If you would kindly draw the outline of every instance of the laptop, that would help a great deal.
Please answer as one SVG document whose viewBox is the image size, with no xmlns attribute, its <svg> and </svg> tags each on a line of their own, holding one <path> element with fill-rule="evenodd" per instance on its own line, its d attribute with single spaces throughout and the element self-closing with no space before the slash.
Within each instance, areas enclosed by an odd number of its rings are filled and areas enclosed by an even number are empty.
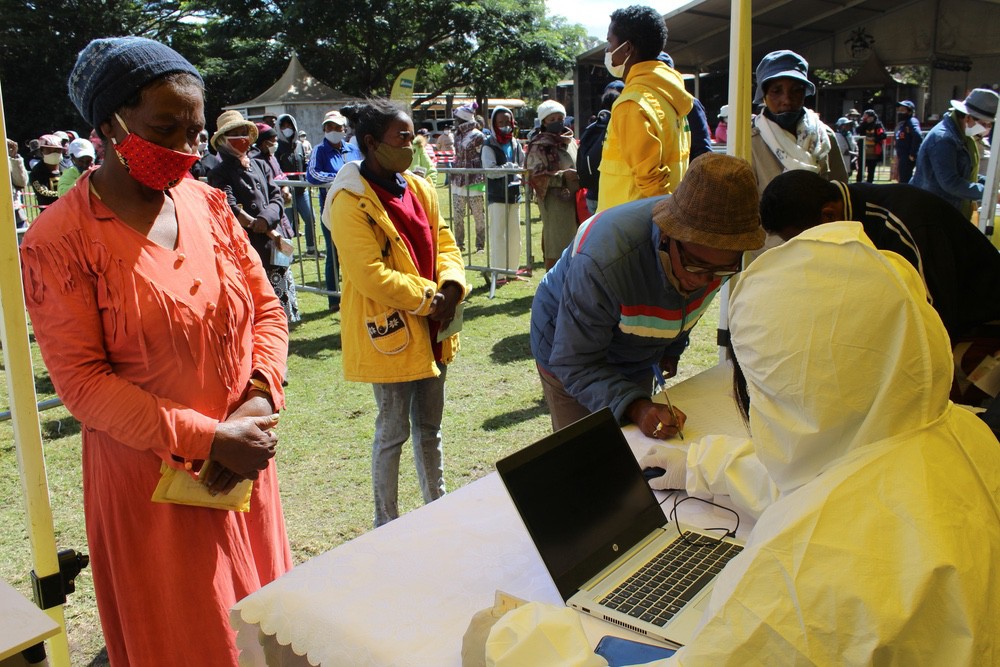
<svg viewBox="0 0 1000 667">
<path fill-rule="evenodd" d="M 503 459 L 495 464 L 503 483 L 560 594 L 569 607 L 644 635 L 679 646 L 688 642 L 698 624 L 719 570 L 743 548 L 739 542 L 682 526 L 683 539 L 672 521 L 667 521 L 610 409 L 605 408 Z"/>
</svg>

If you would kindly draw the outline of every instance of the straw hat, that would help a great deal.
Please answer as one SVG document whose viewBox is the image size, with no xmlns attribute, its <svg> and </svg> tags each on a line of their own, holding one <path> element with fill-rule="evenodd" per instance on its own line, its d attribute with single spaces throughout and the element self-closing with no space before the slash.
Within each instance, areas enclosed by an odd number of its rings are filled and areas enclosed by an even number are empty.
<svg viewBox="0 0 1000 667">
<path fill-rule="evenodd" d="M 763 247 L 766 234 L 760 224 L 759 199 L 756 178 L 750 165 L 746 160 L 722 154 L 706 153 L 691 162 L 690 167 L 673 195 L 655 205 L 652 219 L 666 236 L 682 242 L 694 243 L 715 249 L 741 251 L 754 250 Z"/>
<path fill-rule="evenodd" d="M 258 134 L 257 126 L 252 122 L 245 119 L 239 111 L 233 110 L 229 110 L 224 112 L 217 118 L 217 131 L 212 136 L 210 140 L 211 145 L 217 149 L 217 140 L 227 132 L 245 126 L 249 137 L 252 143 L 256 141 Z"/>
</svg>

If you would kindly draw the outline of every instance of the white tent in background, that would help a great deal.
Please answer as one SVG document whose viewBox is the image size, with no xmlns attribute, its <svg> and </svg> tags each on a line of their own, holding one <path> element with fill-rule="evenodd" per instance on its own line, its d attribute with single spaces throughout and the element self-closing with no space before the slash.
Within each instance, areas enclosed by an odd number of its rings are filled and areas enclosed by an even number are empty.
<svg viewBox="0 0 1000 667">
<path fill-rule="evenodd" d="M 322 120 L 327 111 L 338 109 L 358 99 L 328 86 L 315 78 L 304 68 L 297 56 L 293 53 L 285 72 L 265 91 L 253 99 L 236 104 L 224 106 L 223 110 L 238 110 L 249 120 L 260 121 L 266 115 L 279 115 L 287 113 L 295 117 L 299 129 L 307 132 L 310 142 L 315 144 L 322 139 Z"/>
</svg>

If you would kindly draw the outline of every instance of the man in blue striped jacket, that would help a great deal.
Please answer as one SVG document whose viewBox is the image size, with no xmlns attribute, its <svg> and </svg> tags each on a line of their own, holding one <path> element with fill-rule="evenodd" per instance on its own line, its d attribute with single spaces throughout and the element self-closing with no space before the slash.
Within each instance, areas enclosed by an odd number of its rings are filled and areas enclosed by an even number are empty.
<svg viewBox="0 0 1000 667">
<path fill-rule="evenodd" d="M 756 179 L 747 161 L 724 155 L 706 154 L 694 160 L 675 194 L 634 201 L 603 211 L 581 225 L 575 239 L 540 283 L 533 302 L 530 340 L 555 431 L 607 405 L 621 423 L 630 419 L 648 436 L 666 439 L 683 427 L 684 413 L 672 414 L 664 405 L 651 402 L 652 366 L 658 362 L 669 375 L 674 374 L 690 332 L 725 281 L 741 269 L 742 252 L 762 247 L 765 235 L 760 225 Z"/>
</svg>

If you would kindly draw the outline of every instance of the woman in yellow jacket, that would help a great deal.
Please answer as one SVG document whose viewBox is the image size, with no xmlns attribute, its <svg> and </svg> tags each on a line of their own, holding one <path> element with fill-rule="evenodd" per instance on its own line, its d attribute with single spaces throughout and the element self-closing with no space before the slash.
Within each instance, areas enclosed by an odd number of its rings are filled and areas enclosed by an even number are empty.
<svg viewBox="0 0 1000 667">
<path fill-rule="evenodd" d="M 372 469 L 376 527 L 398 517 L 398 471 L 401 448 L 412 432 L 416 467 L 425 503 L 444 494 L 441 428 L 446 368 L 458 351 L 458 334 L 438 335 L 448 331 L 467 289 L 463 262 L 453 236 L 440 215 L 436 193 L 426 181 L 405 170 L 412 164 L 414 129 L 411 119 L 402 109 L 385 100 L 373 100 L 361 107 L 355 130 L 364 161 L 343 166 L 329 191 L 323 222 L 332 230 L 343 274 L 341 320 L 344 377 L 348 380 L 372 383 L 378 410 L 372 454 Z"/>
</svg>

